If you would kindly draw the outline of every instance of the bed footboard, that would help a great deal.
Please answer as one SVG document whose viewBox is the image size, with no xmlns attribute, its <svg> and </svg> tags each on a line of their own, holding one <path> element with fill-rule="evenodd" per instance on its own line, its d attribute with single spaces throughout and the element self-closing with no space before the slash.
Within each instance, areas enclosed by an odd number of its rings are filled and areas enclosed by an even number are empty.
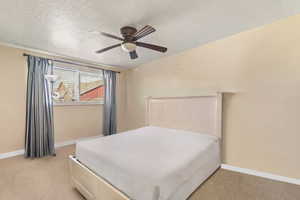
<svg viewBox="0 0 300 200">
<path fill-rule="evenodd" d="M 100 177 L 85 166 L 79 162 L 78 162 L 74 156 L 70 155 L 69 158 L 69 166 L 70 170 L 71 182 L 72 186 L 78 190 L 87 200 L 130 200 L 129 198 L 102 178 Z"/>
</svg>

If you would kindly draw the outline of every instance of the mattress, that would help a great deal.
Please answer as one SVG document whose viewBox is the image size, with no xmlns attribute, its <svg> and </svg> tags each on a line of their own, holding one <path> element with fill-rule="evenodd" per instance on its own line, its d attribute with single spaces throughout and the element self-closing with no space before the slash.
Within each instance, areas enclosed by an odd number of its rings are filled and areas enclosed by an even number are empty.
<svg viewBox="0 0 300 200">
<path fill-rule="evenodd" d="M 220 166 L 220 146 L 218 138 L 210 135 L 187 131 L 163 128 L 149 126 L 133 130 L 110 136 L 79 142 L 76 145 L 76 157 L 79 161 L 124 193 L 131 199 L 136 200 L 184 200 L 206 179 Z"/>
</svg>

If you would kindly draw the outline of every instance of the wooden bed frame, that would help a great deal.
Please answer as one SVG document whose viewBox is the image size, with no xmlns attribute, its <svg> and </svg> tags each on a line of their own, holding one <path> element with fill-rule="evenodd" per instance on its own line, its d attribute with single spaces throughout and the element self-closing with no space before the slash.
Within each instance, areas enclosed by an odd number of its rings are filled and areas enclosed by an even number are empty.
<svg viewBox="0 0 300 200">
<path fill-rule="evenodd" d="M 198 96 L 178 97 L 148 97 L 146 103 L 146 117 L 147 125 L 158 126 L 162 127 L 180 129 L 212 134 L 222 139 L 222 93 L 212 94 Z M 69 163 L 72 186 L 78 190 L 87 200 L 130 200 L 129 197 L 111 184 L 103 177 L 101 177 L 79 161 L 77 160 L 75 156 L 69 156 Z"/>
</svg>

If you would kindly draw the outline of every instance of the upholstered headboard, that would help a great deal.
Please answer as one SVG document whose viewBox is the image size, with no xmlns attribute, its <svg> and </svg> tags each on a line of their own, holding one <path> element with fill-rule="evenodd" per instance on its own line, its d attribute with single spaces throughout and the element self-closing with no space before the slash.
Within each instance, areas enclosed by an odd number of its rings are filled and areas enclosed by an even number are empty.
<svg viewBox="0 0 300 200">
<path fill-rule="evenodd" d="M 147 125 L 157 126 L 161 127 L 178 129 L 187 130 L 214 135 L 220 138 L 222 137 L 222 94 L 220 93 L 213 94 L 200 96 L 169 97 L 147 97 L 147 110 L 146 115 Z"/>
</svg>

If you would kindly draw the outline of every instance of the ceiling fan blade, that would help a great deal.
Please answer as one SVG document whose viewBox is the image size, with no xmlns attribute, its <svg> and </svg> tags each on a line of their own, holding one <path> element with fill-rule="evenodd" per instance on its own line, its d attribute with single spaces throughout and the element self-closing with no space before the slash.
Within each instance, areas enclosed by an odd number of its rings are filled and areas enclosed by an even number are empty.
<svg viewBox="0 0 300 200">
<path fill-rule="evenodd" d="M 141 29 L 137 31 L 134 35 L 135 36 L 139 35 L 140 34 L 146 30 L 154 28 L 152 27 L 153 26 L 147 25 L 145 26 Z"/>
<path fill-rule="evenodd" d="M 150 49 L 161 52 L 163 52 L 163 53 L 167 51 L 167 48 L 165 47 L 155 45 L 141 42 L 136 42 L 135 44 L 140 47 L 142 47 Z"/>
<path fill-rule="evenodd" d="M 129 52 L 130 56 L 131 59 L 135 59 L 139 57 L 138 56 L 136 52 L 137 51 L 131 51 L 133 52 Z"/>
<path fill-rule="evenodd" d="M 96 53 L 102 53 L 111 49 L 115 48 L 119 46 L 121 46 L 121 42 L 120 44 L 113 45 L 100 50 L 96 51 Z"/>
<path fill-rule="evenodd" d="M 144 27 L 136 33 L 134 35 L 134 39 L 135 41 L 152 33 L 156 31 L 152 26 L 148 25 L 147 25 Z"/>
<path fill-rule="evenodd" d="M 122 41 L 124 41 L 124 39 L 120 37 L 107 33 L 103 32 L 101 32 L 102 35 L 110 38 L 116 39 Z"/>
</svg>

